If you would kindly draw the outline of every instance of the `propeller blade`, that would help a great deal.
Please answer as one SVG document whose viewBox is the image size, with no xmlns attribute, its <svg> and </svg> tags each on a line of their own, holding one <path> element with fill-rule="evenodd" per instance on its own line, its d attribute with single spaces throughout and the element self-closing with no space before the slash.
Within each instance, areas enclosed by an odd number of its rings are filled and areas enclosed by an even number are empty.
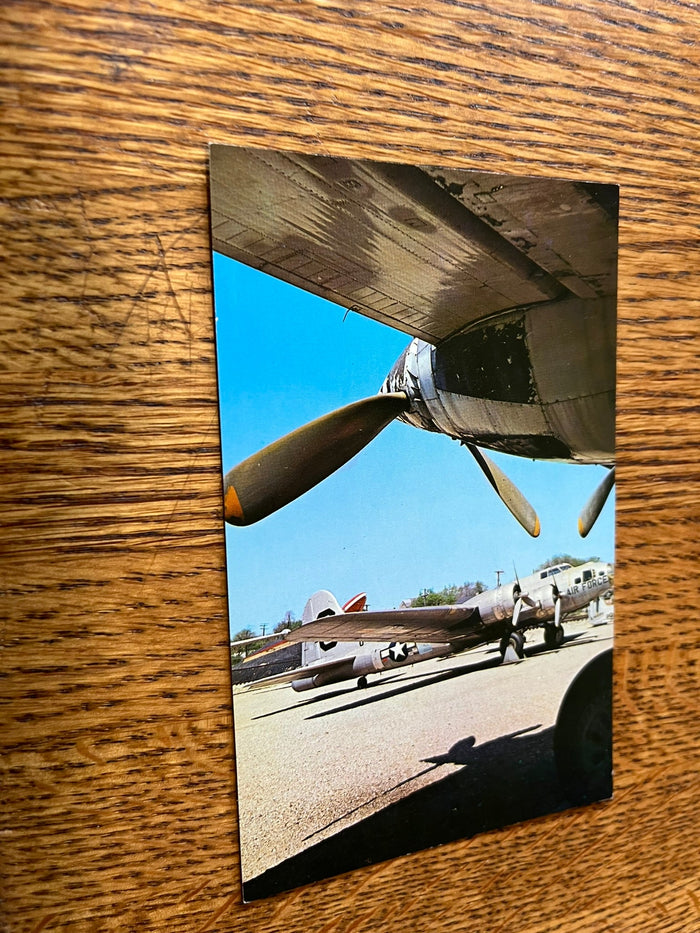
<svg viewBox="0 0 700 933">
<path fill-rule="evenodd" d="M 473 455 L 480 467 L 498 495 L 512 514 L 526 531 L 533 537 L 537 537 L 540 532 L 540 522 L 535 510 L 516 486 L 491 459 L 473 444 L 467 443 L 465 445 Z"/>
<path fill-rule="evenodd" d="M 516 629 L 519 618 L 520 613 L 522 609 L 523 603 L 522 598 L 518 598 L 515 604 L 512 617 L 511 624 L 512 628 Z"/>
<path fill-rule="evenodd" d="M 352 458 L 399 415 L 410 407 L 407 396 L 401 392 L 379 394 L 351 404 L 313 421 L 271 444 L 233 468 L 225 477 L 225 519 L 235 525 L 249 525 L 267 516 L 295 499 L 319 483 Z"/>
<path fill-rule="evenodd" d="M 615 469 L 613 466 L 609 471 L 592 494 L 580 514 L 578 521 L 578 528 L 580 536 L 585 538 L 590 531 L 598 517 L 604 505 L 615 482 Z"/>
<path fill-rule="evenodd" d="M 557 597 L 555 601 L 554 612 L 554 623 L 557 628 L 561 626 L 561 600 Z"/>
</svg>

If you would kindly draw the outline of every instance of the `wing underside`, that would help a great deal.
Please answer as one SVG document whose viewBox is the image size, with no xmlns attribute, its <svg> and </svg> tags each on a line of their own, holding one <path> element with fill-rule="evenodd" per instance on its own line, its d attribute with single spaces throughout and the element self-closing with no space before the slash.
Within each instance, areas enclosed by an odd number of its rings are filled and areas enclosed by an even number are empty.
<svg viewBox="0 0 700 933">
<path fill-rule="evenodd" d="M 212 246 L 215 250 L 347 308 L 435 344 L 460 332 L 478 320 L 514 308 L 565 297 L 591 298 L 615 293 L 616 187 L 545 179 L 511 177 L 457 170 L 315 156 L 213 145 L 211 151 Z"/>
</svg>

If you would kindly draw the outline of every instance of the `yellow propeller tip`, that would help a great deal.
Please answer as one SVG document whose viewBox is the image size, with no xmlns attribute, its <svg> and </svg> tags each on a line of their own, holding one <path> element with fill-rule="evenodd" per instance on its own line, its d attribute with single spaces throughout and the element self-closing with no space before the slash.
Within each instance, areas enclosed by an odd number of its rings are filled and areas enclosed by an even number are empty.
<svg viewBox="0 0 700 933">
<path fill-rule="evenodd" d="M 224 499 L 225 511 L 225 520 L 231 524 L 240 525 L 246 524 L 244 513 L 240 502 L 234 487 L 230 485 L 226 490 Z"/>
</svg>

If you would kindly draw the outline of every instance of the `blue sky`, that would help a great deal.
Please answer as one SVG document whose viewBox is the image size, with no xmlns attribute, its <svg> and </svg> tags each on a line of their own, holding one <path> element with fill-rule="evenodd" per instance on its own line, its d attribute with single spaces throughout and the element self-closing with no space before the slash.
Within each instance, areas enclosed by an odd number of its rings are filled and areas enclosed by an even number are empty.
<svg viewBox="0 0 700 933">
<path fill-rule="evenodd" d="M 488 452 L 535 506 L 543 526 L 539 539 L 531 539 L 499 501 L 468 452 L 453 440 L 395 422 L 348 464 L 309 493 L 255 525 L 243 528 L 226 527 L 230 630 L 273 628 L 289 609 L 299 618 L 306 600 L 316 589 L 330 589 L 342 603 L 358 592 L 366 591 L 370 608 L 388 608 L 421 591 L 478 579 L 495 586 L 497 568 L 512 580 L 514 563 L 520 577 L 557 552 L 613 560 L 614 512 L 612 495 L 588 539 L 577 535 L 578 512 L 605 472 L 604 468 L 537 462 Z M 374 395 L 410 337 L 214 253 L 214 283 L 223 465 L 224 471 L 272 441 L 312 419 L 358 399 Z"/>
</svg>

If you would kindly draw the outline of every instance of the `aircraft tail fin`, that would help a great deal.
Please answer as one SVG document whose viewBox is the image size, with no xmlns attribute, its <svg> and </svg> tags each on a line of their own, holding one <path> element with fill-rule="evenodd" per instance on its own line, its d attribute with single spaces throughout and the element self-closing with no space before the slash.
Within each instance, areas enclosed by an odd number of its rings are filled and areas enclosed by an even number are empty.
<svg viewBox="0 0 700 933">
<path fill-rule="evenodd" d="M 337 615 L 343 612 L 336 598 L 328 590 L 320 590 L 313 594 L 307 602 L 304 608 L 302 616 L 302 625 L 319 618 L 331 615 Z"/>
<path fill-rule="evenodd" d="M 302 625 L 323 617 L 341 614 L 343 611 L 335 597 L 328 590 L 320 590 L 313 594 L 308 600 L 304 608 L 302 616 Z M 337 647 L 337 642 L 321 642 L 310 642 L 302 645 L 302 666 L 333 658 L 333 649 Z"/>
</svg>

